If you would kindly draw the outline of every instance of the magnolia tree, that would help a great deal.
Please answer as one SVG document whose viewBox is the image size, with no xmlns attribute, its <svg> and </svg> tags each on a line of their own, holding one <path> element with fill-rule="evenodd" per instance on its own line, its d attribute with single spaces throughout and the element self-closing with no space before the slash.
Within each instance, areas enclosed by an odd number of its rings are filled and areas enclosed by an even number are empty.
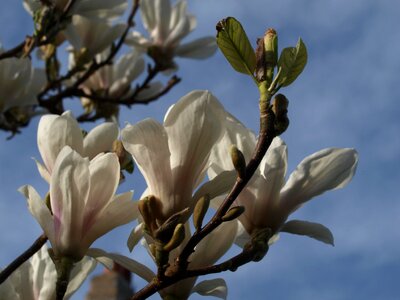
<svg viewBox="0 0 400 300">
<path fill-rule="evenodd" d="M 2 271 L 0 277 L 0 299 L 66 299 L 76 291 L 98 262 L 110 267 L 116 262 L 148 282 L 131 299 L 144 299 L 158 292 L 163 299 L 187 299 L 191 293 L 227 298 L 226 282 L 221 278 L 199 282 L 201 275 L 240 270 L 241 265 L 263 259 L 281 231 L 306 236 L 328 244 L 334 243 L 330 230 L 321 224 L 288 218 L 291 214 L 309 200 L 329 190 L 344 187 L 353 177 L 357 163 L 357 151 L 349 148 L 326 148 L 305 158 L 286 181 L 287 148 L 280 136 L 288 127 L 288 100 L 280 91 L 294 82 L 308 62 L 306 46 L 300 38 L 295 47 L 284 48 L 279 54 L 277 32 L 270 28 L 258 39 L 254 50 L 241 24 L 233 16 L 222 19 L 216 26 L 216 37 L 206 37 L 186 42 L 186 38 L 196 27 L 196 18 L 187 12 L 187 3 L 183 0 L 173 4 L 168 0 L 101 1 L 97 0 L 24 0 L 23 5 L 34 21 L 33 33 L 13 49 L 0 49 L 0 127 L 13 137 L 36 116 L 41 116 L 37 132 L 37 142 L 41 158 L 36 161 L 39 175 L 48 183 L 48 193 L 43 197 L 30 185 L 18 188 L 27 200 L 29 211 L 43 229 L 43 234 L 23 253 Z M 162 124 L 150 118 L 119 129 L 119 109 L 160 99 L 178 84 L 176 56 L 203 60 L 214 54 L 218 47 L 234 70 L 250 77 L 259 92 L 260 130 L 256 135 L 227 111 L 211 92 L 197 90 L 185 95 L 168 110 Z M 117 227 L 131 222 L 132 232 L 125 242 L 132 254 L 128 257 L 90 247 L 95 240 Z M 133 200 L 131 191 L 115 194 L 120 182 L 133 171 L 135 163 L 148 185 L 140 200 Z M 140 241 L 155 262 L 155 267 L 146 266 L 135 260 L 135 247 Z M 77 117 L 63 108 L 65 99 L 80 100 L 82 109 Z M 70 64 L 63 69 L 59 60 L 60 50 L 66 43 Z M 240 253 L 223 261 L 218 261 L 235 243 L 241 247 Z M 87 133 L 80 128 L 80 122 L 105 120 Z M 136 16 L 139 10 L 146 34 L 135 31 Z M 171 76 L 166 85 L 155 79 L 160 76 Z"/>
</svg>

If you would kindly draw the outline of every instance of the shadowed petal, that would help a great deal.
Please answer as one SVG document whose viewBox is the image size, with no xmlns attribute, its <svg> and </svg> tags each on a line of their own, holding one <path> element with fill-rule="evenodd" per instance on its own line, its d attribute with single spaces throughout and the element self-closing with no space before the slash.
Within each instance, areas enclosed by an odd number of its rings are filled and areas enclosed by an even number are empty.
<svg viewBox="0 0 400 300">
<path fill-rule="evenodd" d="M 228 289 L 225 280 L 221 278 L 217 278 L 217 279 L 206 280 L 202 281 L 195 286 L 192 290 L 192 293 L 197 293 L 203 296 L 211 296 L 222 299 L 227 299 Z"/>
<path fill-rule="evenodd" d="M 118 125 L 111 122 L 107 122 L 97 126 L 90 131 L 84 139 L 83 144 L 84 149 L 83 152 L 84 156 L 89 157 L 89 159 L 93 159 L 96 155 L 102 152 L 106 152 L 111 150 L 113 143 L 118 137 L 119 132 Z"/>
<path fill-rule="evenodd" d="M 187 43 L 181 45 L 176 49 L 175 54 L 180 57 L 196 59 L 205 59 L 211 56 L 216 52 L 217 48 L 216 41 L 214 37 L 204 37 L 195 40 L 191 42 Z"/>
<path fill-rule="evenodd" d="M 329 229 L 322 224 L 305 221 L 299 220 L 292 220 L 285 223 L 280 231 L 299 235 L 303 235 L 308 236 L 324 243 L 334 246 L 334 239 L 333 235 Z"/>
</svg>

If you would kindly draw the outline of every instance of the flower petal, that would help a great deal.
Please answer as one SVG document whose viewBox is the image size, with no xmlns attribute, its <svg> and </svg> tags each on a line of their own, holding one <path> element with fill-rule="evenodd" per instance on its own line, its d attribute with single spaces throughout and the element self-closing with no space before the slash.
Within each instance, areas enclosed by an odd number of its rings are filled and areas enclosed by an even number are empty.
<svg viewBox="0 0 400 300">
<path fill-rule="evenodd" d="M 70 276 L 70 280 L 68 286 L 65 296 L 66 300 L 67 299 L 72 296 L 73 293 L 78 290 L 85 280 L 89 275 L 95 268 L 97 264 L 97 261 L 88 257 L 84 257 L 82 260 L 75 264 Z"/>
<path fill-rule="evenodd" d="M 140 4 L 141 14 L 142 19 L 144 28 L 149 32 L 151 32 L 154 28 L 156 24 L 155 15 L 155 9 L 154 4 L 155 4 L 154 0 L 142 0 Z"/>
<path fill-rule="evenodd" d="M 169 29 L 170 18 L 171 14 L 171 5 L 169 0 L 168 1 L 164 0 L 154 0 L 155 4 L 155 28 L 152 33 L 152 37 L 158 42 L 162 44 L 163 44 L 163 41 L 167 38 Z"/>
<path fill-rule="evenodd" d="M 196 184 L 203 175 L 207 166 L 207 162 L 212 148 L 219 139 L 221 134 L 220 115 L 223 108 L 216 98 L 209 91 L 193 91 L 180 99 L 174 106 L 170 108 L 165 118 L 164 123 L 165 129 L 168 135 L 168 141 L 171 152 L 171 166 L 174 171 L 174 178 L 175 182 L 185 182 L 187 186 L 194 188 Z"/>
<path fill-rule="evenodd" d="M 56 242 L 53 246 L 56 255 L 61 254 L 79 257 L 85 254 L 81 252 L 85 250 L 81 245 L 84 208 L 89 194 L 90 181 L 89 164 L 89 160 L 82 157 L 68 146 L 65 146 L 61 151 L 56 160 L 50 184 L 50 197 L 54 220 Z"/>
<path fill-rule="evenodd" d="M 118 137 L 119 132 L 118 125 L 112 122 L 106 122 L 95 127 L 88 133 L 84 139 L 83 144 L 83 155 L 92 159 L 98 154 L 102 152 L 107 152 L 111 150 L 113 143 Z"/>
<path fill-rule="evenodd" d="M 69 146 L 79 153 L 82 153 L 83 147 L 83 138 L 81 130 L 77 121 L 73 118 L 71 113 L 67 111 L 60 116 L 56 115 L 46 115 L 41 118 L 38 127 L 37 141 L 40 154 L 46 167 L 50 174 L 51 174 L 57 157 L 62 148 L 67 145 Z"/>
<path fill-rule="evenodd" d="M 100 249 L 94 248 L 90 248 L 87 253 L 87 255 L 93 257 L 108 268 L 112 269 L 114 262 L 115 262 L 132 272 L 136 274 L 148 282 L 151 282 L 156 275 L 148 268 L 144 265 L 136 261 L 124 256 L 118 254 L 112 253 L 108 253 Z"/>
<path fill-rule="evenodd" d="M 107 233 L 113 229 L 117 227 L 128 223 L 132 221 L 137 218 L 138 214 L 137 202 L 132 201 L 133 192 L 126 192 L 126 193 L 115 196 L 104 209 L 101 213 L 97 218 L 95 224 L 92 226 L 82 242 L 86 247 L 90 247 L 91 244 L 98 238 Z"/>
<path fill-rule="evenodd" d="M 204 37 L 195 40 L 191 42 L 187 43 L 181 45 L 176 49 L 175 54 L 180 57 L 198 59 L 205 59 L 211 56 L 216 52 L 217 48 L 216 41 L 214 37 Z"/>
<path fill-rule="evenodd" d="M 131 232 L 129 238 L 128 236 L 127 245 L 129 250 L 131 253 L 133 249 L 143 237 L 144 236 L 144 232 L 143 229 L 144 223 L 141 223 L 135 227 Z"/>
<path fill-rule="evenodd" d="M 327 244 L 334 246 L 334 238 L 332 232 L 328 228 L 321 224 L 306 221 L 298 220 L 292 220 L 287 222 L 286 222 L 280 231 L 300 235 L 305 235 Z"/>
<path fill-rule="evenodd" d="M 154 195 L 160 199 L 168 199 L 173 188 L 170 161 L 170 151 L 168 145 L 168 140 L 167 135 L 162 125 L 151 119 L 146 119 L 134 125 L 129 125 L 122 130 L 121 134 L 123 145 L 127 151 L 131 153 L 135 161 L 144 177 L 149 188 L 149 193 Z"/>
<path fill-rule="evenodd" d="M 356 150 L 348 148 L 330 148 L 319 151 L 304 159 L 290 176 L 286 184 L 281 192 L 281 202 L 282 206 L 286 211 L 289 214 L 298 208 L 302 203 L 306 202 L 312 198 L 323 193 L 328 190 L 342 188 L 351 180 L 356 170 L 358 159 L 358 155 Z"/>
<path fill-rule="evenodd" d="M 195 286 L 192 290 L 192 293 L 197 293 L 203 296 L 211 296 L 216 297 L 222 299 L 227 299 L 228 289 L 225 280 L 221 278 L 217 278 L 217 279 L 206 280 L 202 281 Z"/>
<path fill-rule="evenodd" d="M 54 227 L 53 218 L 48 208 L 35 189 L 32 186 L 26 185 L 19 188 L 18 191 L 26 197 L 28 202 L 28 207 L 31 213 L 39 223 L 46 235 L 50 241 L 54 241 Z"/>
<path fill-rule="evenodd" d="M 211 180 L 203 184 L 196 192 L 193 197 L 193 202 L 196 203 L 203 196 L 208 195 L 212 199 L 219 196 L 227 193 L 233 186 L 237 177 L 236 171 L 224 171 Z"/>
</svg>

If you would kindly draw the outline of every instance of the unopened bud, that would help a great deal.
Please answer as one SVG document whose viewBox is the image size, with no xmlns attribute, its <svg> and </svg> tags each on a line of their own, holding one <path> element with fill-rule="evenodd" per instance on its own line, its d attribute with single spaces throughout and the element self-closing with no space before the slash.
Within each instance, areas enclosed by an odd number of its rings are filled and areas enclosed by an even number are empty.
<svg viewBox="0 0 400 300">
<path fill-rule="evenodd" d="M 155 215 L 156 199 L 154 196 L 148 196 L 138 202 L 138 208 L 143 218 L 144 222 L 147 226 L 150 233 L 154 231 L 156 228 L 156 219 Z"/>
<path fill-rule="evenodd" d="M 287 98 L 282 94 L 277 94 L 274 99 L 274 101 L 272 105 L 272 109 L 275 115 L 274 124 L 276 134 L 279 135 L 281 134 L 288 128 L 289 124 L 289 120 L 287 116 L 288 109 L 288 105 L 289 103 Z"/>
<path fill-rule="evenodd" d="M 187 215 L 189 211 L 188 207 L 186 209 L 174 214 L 165 221 L 157 230 L 154 235 L 155 238 L 163 242 L 164 243 L 168 242 L 171 238 L 177 225 L 186 221 Z"/>
<path fill-rule="evenodd" d="M 195 229 L 199 231 L 201 229 L 204 218 L 209 207 L 210 201 L 210 197 L 207 193 L 199 199 L 194 209 L 193 216 L 193 221 Z"/>
<path fill-rule="evenodd" d="M 118 157 L 120 165 L 121 165 L 121 169 L 126 171 L 130 174 L 132 174 L 134 170 L 134 165 L 132 157 L 129 152 L 127 152 L 123 146 L 122 141 L 116 139 L 113 143 L 112 150 Z"/>
<path fill-rule="evenodd" d="M 232 145 L 230 151 L 231 158 L 235 169 L 238 173 L 238 175 L 240 178 L 244 178 L 246 173 L 246 162 L 243 153 L 234 145 Z"/>
<path fill-rule="evenodd" d="M 268 68 L 272 68 L 272 69 L 277 65 L 278 55 L 278 39 L 276 31 L 272 28 L 271 28 L 266 31 L 266 32 L 264 36 L 264 52 L 266 67 Z"/>
<path fill-rule="evenodd" d="M 163 248 L 164 251 L 169 252 L 178 247 L 183 241 L 185 237 L 185 228 L 183 224 L 181 223 L 176 226 L 171 239 Z"/>
<path fill-rule="evenodd" d="M 244 206 L 235 206 L 237 207 L 232 207 L 222 218 L 221 220 L 224 222 L 227 222 L 235 219 L 239 217 L 245 210 Z"/>
</svg>

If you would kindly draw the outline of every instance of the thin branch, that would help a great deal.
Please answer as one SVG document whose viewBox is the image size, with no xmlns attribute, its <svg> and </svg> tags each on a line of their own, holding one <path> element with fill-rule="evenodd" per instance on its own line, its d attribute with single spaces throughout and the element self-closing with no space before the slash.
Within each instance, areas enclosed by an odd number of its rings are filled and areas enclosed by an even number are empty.
<svg viewBox="0 0 400 300">
<path fill-rule="evenodd" d="M 15 270 L 31 257 L 37 252 L 41 249 L 41 248 L 46 242 L 48 238 L 43 234 L 30 246 L 30 247 L 12 262 L 0 273 L 0 284 L 4 282 Z"/>
</svg>

